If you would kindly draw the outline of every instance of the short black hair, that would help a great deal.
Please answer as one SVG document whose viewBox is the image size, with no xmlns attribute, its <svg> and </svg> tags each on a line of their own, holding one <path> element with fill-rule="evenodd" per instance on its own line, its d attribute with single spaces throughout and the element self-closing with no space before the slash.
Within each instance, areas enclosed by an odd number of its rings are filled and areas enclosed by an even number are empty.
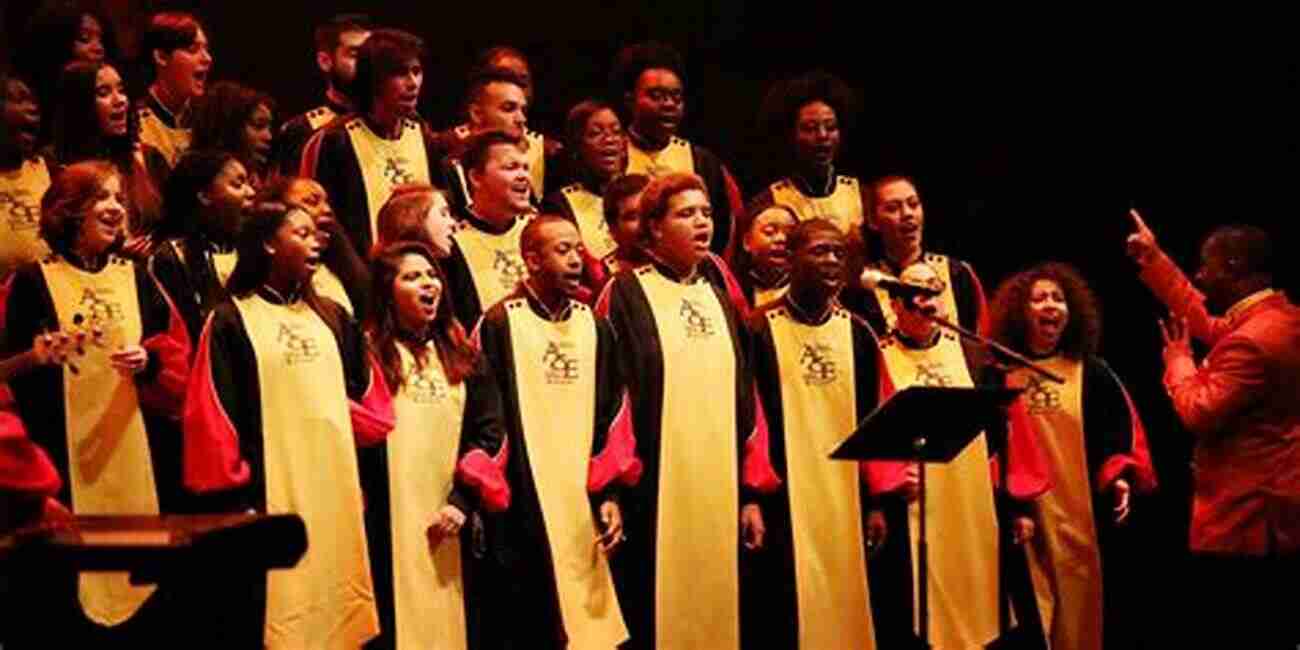
<svg viewBox="0 0 1300 650">
<path fill-rule="evenodd" d="M 1245 224 L 1229 224 L 1214 229 L 1206 239 L 1206 243 L 1213 241 L 1215 245 L 1220 247 L 1230 258 L 1239 261 L 1234 267 L 1242 277 L 1257 275 L 1273 277 L 1274 251 L 1270 235 L 1262 228 Z"/>
<path fill-rule="evenodd" d="M 325 52 L 332 53 L 339 46 L 342 33 L 353 31 L 367 31 L 371 29 L 372 21 L 368 15 L 359 13 L 342 13 L 334 16 L 329 20 L 317 26 L 314 32 L 315 47 L 318 52 Z"/>
<path fill-rule="evenodd" d="M 471 74 L 465 94 L 465 109 L 468 113 L 468 107 L 479 100 L 487 87 L 494 83 L 504 83 L 513 84 L 522 89 L 526 89 L 527 84 L 518 74 L 505 68 L 489 66 L 475 69 Z"/>
<path fill-rule="evenodd" d="M 160 12 L 152 16 L 143 36 L 142 48 L 152 67 L 154 50 L 169 54 L 177 49 L 189 47 L 197 40 L 201 25 L 194 15 L 184 12 Z"/>
<path fill-rule="evenodd" d="M 466 147 L 461 157 L 461 163 L 463 168 L 467 173 L 473 170 L 482 171 L 487 161 L 490 150 L 493 146 L 505 144 L 522 148 L 525 144 L 522 139 L 500 130 L 490 130 L 471 137 L 467 142 Z"/>
<path fill-rule="evenodd" d="M 603 210 L 606 223 L 613 231 L 619 219 L 619 207 L 623 201 L 643 191 L 652 180 L 648 175 L 640 174 L 625 174 L 615 178 L 607 185 L 603 198 Z"/>
</svg>

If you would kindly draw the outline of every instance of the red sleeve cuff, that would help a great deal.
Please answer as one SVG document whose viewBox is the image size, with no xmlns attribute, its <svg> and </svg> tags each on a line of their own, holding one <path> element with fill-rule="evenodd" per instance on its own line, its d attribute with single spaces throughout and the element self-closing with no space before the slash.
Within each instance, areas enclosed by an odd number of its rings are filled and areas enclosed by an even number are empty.
<svg viewBox="0 0 1300 650">
<path fill-rule="evenodd" d="M 211 374 L 210 343 L 210 323 L 202 332 L 198 353 L 186 394 L 182 418 L 183 440 L 183 480 L 187 489 L 197 493 L 221 491 L 245 485 L 251 480 L 251 468 L 240 455 L 239 436 L 222 403 Z"/>
<path fill-rule="evenodd" d="M 465 484 L 476 491 L 484 508 L 492 512 L 503 512 L 510 506 L 510 491 L 505 475 L 505 467 L 508 456 L 508 440 L 502 444 L 495 457 L 489 456 L 486 451 L 479 449 L 472 450 L 460 459 L 457 468 L 457 477 Z"/>
<path fill-rule="evenodd" d="M 754 428 L 744 445 L 743 483 L 746 488 L 762 494 L 769 494 L 778 490 L 782 483 L 771 464 L 769 440 L 770 433 L 763 407 L 755 386 L 754 392 L 755 414 Z"/>
<path fill-rule="evenodd" d="M 356 445 L 363 447 L 373 446 L 384 442 L 395 426 L 395 413 L 391 393 L 375 358 L 371 355 L 369 366 L 370 381 L 366 392 L 360 401 L 349 400 L 349 408 Z"/>
<path fill-rule="evenodd" d="M 636 485 L 640 480 L 643 470 L 643 464 L 636 456 L 636 440 L 632 420 L 630 397 L 624 392 L 622 404 L 617 415 L 611 424 L 606 440 L 605 448 L 590 461 L 587 488 L 590 493 L 597 494 L 603 491 L 612 483 L 617 482 L 629 486 Z"/>
<path fill-rule="evenodd" d="M 163 296 L 169 308 L 169 320 L 168 329 L 143 341 L 142 345 L 152 356 L 156 357 L 160 365 L 156 378 L 139 388 L 139 398 L 142 407 L 152 412 L 175 418 L 180 418 L 190 373 L 189 361 L 192 353 L 191 342 L 183 320 L 170 297 L 164 291 Z"/>
</svg>

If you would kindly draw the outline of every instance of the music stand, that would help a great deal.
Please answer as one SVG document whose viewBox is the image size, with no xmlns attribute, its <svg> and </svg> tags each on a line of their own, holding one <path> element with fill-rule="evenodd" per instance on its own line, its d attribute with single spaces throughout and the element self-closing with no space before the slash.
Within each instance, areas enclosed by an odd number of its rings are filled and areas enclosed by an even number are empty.
<svg viewBox="0 0 1300 650">
<path fill-rule="evenodd" d="M 835 460 L 916 462 L 919 469 L 918 506 L 920 510 L 918 540 L 917 576 L 918 592 L 918 622 L 922 647 L 929 649 L 928 572 L 928 545 L 926 515 L 926 465 L 951 463 L 981 432 L 1006 419 L 1005 410 L 1021 391 L 1013 389 L 987 387 L 967 388 L 913 386 L 897 392 L 863 419 L 856 430 L 831 453 L 830 457 Z"/>
</svg>

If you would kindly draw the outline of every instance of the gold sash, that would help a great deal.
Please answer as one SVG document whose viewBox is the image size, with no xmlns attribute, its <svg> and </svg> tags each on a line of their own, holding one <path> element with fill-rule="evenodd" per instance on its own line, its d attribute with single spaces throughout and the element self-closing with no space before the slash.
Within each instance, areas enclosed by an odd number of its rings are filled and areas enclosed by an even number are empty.
<svg viewBox="0 0 1300 650">
<path fill-rule="evenodd" d="M 361 170 L 363 182 L 366 192 L 372 241 L 377 241 L 377 215 L 397 185 L 417 182 L 430 183 L 430 174 L 422 130 L 419 124 L 409 120 L 405 121 L 400 137 L 396 140 L 390 140 L 375 134 L 362 118 L 353 118 L 346 123 L 346 129 Z"/>
<path fill-rule="evenodd" d="M 595 543 L 598 532 L 593 520 L 586 485 L 595 413 L 597 331 L 594 317 L 587 306 L 573 302 L 569 320 L 555 323 L 538 317 L 522 298 L 506 302 L 517 384 L 522 431 L 550 547 L 560 608 L 569 648 L 613 650 L 628 637 L 606 559 Z"/>
<path fill-rule="evenodd" d="M 535 197 L 545 197 L 544 184 L 546 159 L 545 152 L 545 139 L 542 134 L 528 130 L 525 130 L 525 138 L 528 149 L 526 153 L 530 166 L 530 183 Z"/>
<path fill-rule="evenodd" d="M 482 231 L 463 221 L 458 224 L 453 236 L 467 264 L 479 301 L 481 310 L 485 312 L 515 289 L 520 281 L 528 276 L 520 251 L 520 238 L 524 227 L 531 217 L 519 216 L 511 229 L 500 235 Z M 465 323 L 465 327 L 472 328 L 474 323 Z"/>
<path fill-rule="evenodd" d="M 296 513 L 304 519 L 310 544 L 296 568 L 268 572 L 265 642 L 267 648 L 316 649 L 355 649 L 379 631 L 362 514 L 363 506 L 355 447 L 342 364 L 334 334 L 310 307 L 301 301 L 287 306 L 272 304 L 255 294 L 234 300 L 254 350 L 260 387 L 266 506 L 269 514 Z"/>
<path fill-rule="evenodd" d="M 788 284 L 777 288 L 771 289 L 756 289 L 755 292 L 754 304 L 752 306 L 756 308 L 774 301 L 781 299 L 785 294 L 788 289 Z"/>
<path fill-rule="evenodd" d="M 934 648 L 981 648 L 999 634 L 998 607 L 998 531 L 986 439 L 980 435 L 948 465 L 927 465 L 927 523 L 930 542 L 929 575 L 930 637 Z M 880 343 L 889 375 L 898 391 L 913 385 L 967 387 L 974 386 L 961 345 L 954 335 L 945 333 L 934 347 L 924 350 L 909 349 L 890 337 Z M 919 509 L 915 502 L 908 508 L 913 567 L 914 594 L 919 592 L 916 573 Z"/>
<path fill-rule="evenodd" d="M 770 188 L 775 204 L 788 207 L 794 211 L 799 221 L 821 218 L 833 222 L 846 236 L 858 232 L 863 222 L 863 209 L 859 184 L 856 178 L 845 176 L 837 176 L 834 190 L 829 196 L 819 198 L 806 196 L 788 179 L 776 182 Z"/>
<path fill-rule="evenodd" d="M 667 147 L 657 152 L 649 152 L 638 147 L 629 138 L 628 143 L 628 161 L 625 174 L 643 174 L 655 178 L 671 173 L 695 173 L 692 148 L 686 140 L 674 136 Z"/>
<path fill-rule="evenodd" d="M 859 472 L 855 464 L 831 460 L 828 455 L 856 428 L 855 364 L 851 317 L 838 307 L 827 324 L 809 327 L 792 319 L 784 306 L 767 312 L 780 374 L 790 513 L 799 621 L 799 647 L 809 649 L 832 648 L 874 649 L 875 639 L 867 585 Z"/>
<path fill-rule="evenodd" d="M 48 246 L 39 234 L 42 198 L 51 183 L 51 175 L 42 157 L 25 160 L 20 168 L 12 172 L 0 172 L 0 280 L 7 278 L 9 274 L 21 266 L 46 257 L 50 252 Z"/>
<path fill-rule="evenodd" d="M 40 267 L 58 316 L 60 329 L 102 330 L 102 339 L 84 346 L 85 355 L 75 355 L 63 369 L 65 413 L 69 455 L 69 474 L 73 511 L 79 514 L 159 514 L 159 507 L 149 443 L 133 377 L 111 367 L 110 355 L 128 344 L 139 344 L 142 328 L 134 265 L 115 257 L 98 273 L 85 272 L 58 258 L 48 258 Z M 131 586 L 128 572 L 85 572 L 79 577 L 79 599 L 88 619 L 105 626 L 115 626 L 131 618 L 156 588 Z"/>
<path fill-rule="evenodd" d="M 1083 362 L 1056 357 L 1039 363 L 1067 379 L 1065 386 L 1049 383 L 1024 370 L 1012 372 L 1011 381 L 1028 387 L 1022 398 L 1035 425 L 1054 480 L 1052 489 L 1036 499 L 1039 533 L 1027 549 L 1030 571 L 1043 624 L 1051 647 L 1057 650 L 1099 650 L 1102 646 L 1102 572 L 1093 509 L 1090 472 L 1088 468 L 1082 404 Z"/>
<path fill-rule="evenodd" d="M 926 253 L 921 256 L 923 262 L 933 268 L 938 277 L 944 283 L 944 291 L 938 298 L 940 310 L 940 315 L 944 316 L 953 322 L 957 321 L 958 316 L 955 296 L 952 285 L 951 263 L 948 257 L 937 254 Z M 883 288 L 876 288 L 874 292 L 880 305 L 885 322 L 885 331 L 893 331 L 897 324 L 897 316 L 892 307 L 888 290 Z"/>
<path fill-rule="evenodd" d="M 393 398 L 397 424 L 387 443 L 391 515 L 393 586 L 397 648 L 467 649 L 464 579 L 459 536 L 445 537 L 431 554 L 425 532 L 443 506 L 454 482 L 466 397 L 466 384 L 449 385 L 432 342 L 426 349 L 427 365 L 418 370 L 413 354 L 402 344 L 397 345 L 402 364 L 403 385 Z"/>
<path fill-rule="evenodd" d="M 670 650 L 736 650 L 740 643 L 738 554 L 739 534 L 739 481 L 734 347 L 724 310 L 710 284 L 701 280 L 687 285 L 670 280 L 648 265 L 635 270 L 651 308 L 662 347 L 663 383 L 657 525 L 656 592 L 656 636 L 658 648 Z"/>
<path fill-rule="evenodd" d="M 353 305 L 346 291 L 338 277 L 326 267 L 322 266 L 313 274 L 312 283 L 314 288 L 318 295 L 329 298 L 341 306 L 351 315 L 355 314 Z"/>
<path fill-rule="evenodd" d="M 603 197 L 588 191 L 578 184 L 572 184 L 561 190 L 574 216 L 585 247 L 590 255 L 601 260 L 614 253 L 618 244 L 613 238 L 604 217 Z"/>
</svg>

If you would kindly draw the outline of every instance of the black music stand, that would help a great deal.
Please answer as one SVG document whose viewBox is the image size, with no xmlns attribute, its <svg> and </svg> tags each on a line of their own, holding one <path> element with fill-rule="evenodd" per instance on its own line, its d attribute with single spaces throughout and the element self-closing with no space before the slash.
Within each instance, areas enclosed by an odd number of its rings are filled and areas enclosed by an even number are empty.
<svg viewBox="0 0 1300 650">
<path fill-rule="evenodd" d="M 921 647 L 929 649 L 928 572 L 928 543 L 926 517 L 926 465 L 950 463 L 982 432 L 1005 420 L 1005 410 L 1021 391 L 1011 389 L 986 387 L 966 388 L 913 386 L 897 392 L 866 417 L 854 432 L 831 453 L 830 457 L 835 460 L 916 462 L 919 468 L 918 505 L 920 509 L 917 558 L 918 614 Z"/>
</svg>

